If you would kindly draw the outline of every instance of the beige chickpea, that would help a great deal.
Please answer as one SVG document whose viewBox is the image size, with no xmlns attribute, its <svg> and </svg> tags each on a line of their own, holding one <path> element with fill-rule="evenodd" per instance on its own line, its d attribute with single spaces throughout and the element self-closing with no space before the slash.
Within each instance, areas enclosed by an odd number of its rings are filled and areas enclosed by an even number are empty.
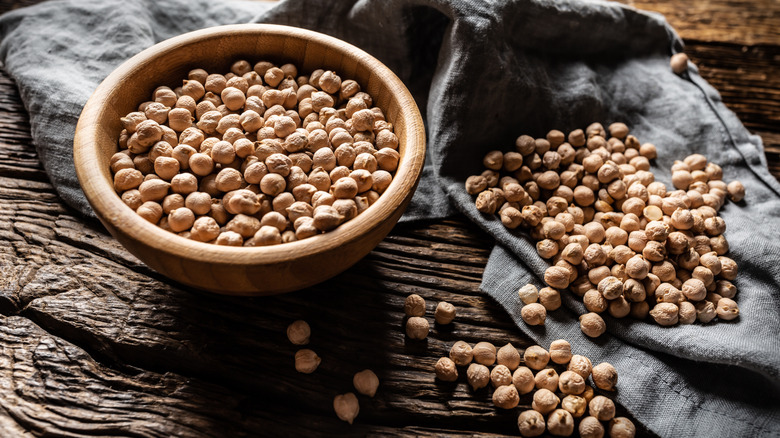
<svg viewBox="0 0 780 438">
<path fill-rule="evenodd" d="M 488 368 L 484 365 L 475 363 L 471 363 L 468 367 L 466 373 L 468 382 L 474 391 L 486 387 L 490 382 L 490 372 Z"/>
<path fill-rule="evenodd" d="M 133 168 L 124 168 L 119 170 L 118 170 L 114 176 L 114 187 L 117 192 L 121 192 L 138 188 L 143 182 L 143 174 L 139 171 Z"/>
<path fill-rule="evenodd" d="M 557 436 L 570 436 L 574 430 L 574 420 L 570 412 L 563 409 L 555 409 L 549 416 L 547 422 L 547 427 L 550 434 Z"/>
<path fill-rule="evenodd" d="M 536 303 L 525 304 L 521 309 L 521 316 L 524 321 L 529 325 L 544 325 L 546 317 L 546 308 L 542 304 Z"/>
<path fill-rule="evenodd" d="M 520 366 L 514 371 L 512 379 L 513 384 L 516 388 L 520 394 L 526 394 L 534 390 L 535 386 L 535 377 L 533 373 L 529 368 L 524 366 Z"/>
<path fill-rule="evenodd" d="M 506 385 L 512 385 L 512 373 L 509 368 L 504 365 L 496 365 L 490 373 L 490 377 L 492 385 L 496 388 Z"/>
<path fill-rule="evenodd" d="M 544 287 L 539 292 L 539 303 L 548 311 L 552 311 L 556 310 L 562 306 L 561 295 L 559 291 L 555 289 L 548 287 Z"/>
<path fill-rule="evenodd" d="M 564 268 L 557 266 L 550 266 L 545 272 L 544 281 L 551 287 L 558 289 L 564 289 L 568 287 L 570 283 L 569 277 L 570 275 L 569 271 Z"/>
<path fill-rule="evenodd" d="M 558 389 L 559 381 L 559 375 L 554 369 L 550 368 L 546 368 L 539 371 L 534 378 L 535 384 L 537 389 L 546 389 L 551 391 L 555 391 Z"/>
<path fill-rule="evenodd" d="M 519 403 L 519 396 L 516 388 L 512 385 L 505 385 L 497 388 L 493 393 L 492 399 L 495 406 L 502 409 L 514 409 Z"/>
<path fill-rule="evenodd" d="M 540 389 L 533 394 L 532 408 L 536 411 L 544 415 L 549 413 L 555 410 L 560 400 L 553 392 L 546 389 Z"/>
<path fill-rule="evenodd" d="M 133 190 L 128 190 L 122 193 L 121 198 L 124 203 L 129 207 L 134 210 L 136 210 L 143 204 L 143 200 L 141 199 L 140 192 L 135 189 L 131 189 Z"/>
<path fill-rule="evenodd" d="M 518 427 L 521 437 L 534 437 L 542 435 L 546 429 L 546 424 L 542 414 L 534 410 L 526 410 L 521 413 L 518 418 Z"/>
<path fill-rule="evenodd" d="M 435 373 L 437 378 L 442 381 L 447 382 L 453 382 L 457 380 L 458 376 L 458 372 L 455 363 L 450 359 L 446 357 L 441 357 L 435 365 Z"/>
<path fill-rule="evenodd" d="M 675 304 L 667 302 L 659 302 L 650 312 L 650 314 L 659 325 L 666 326 L 670 326 L 676 324 L 678 321 L 678 306 Z"/>
<path fill-rule="evenodd" d="M 580 316 L 580 327 L 583 333 L 590 337 L 594 338 L 602 335 L 606 330 L 606 325 L 604 321 L 601 316 L 593 312 L 591 312 Z"/>
<path fill-rule="evenodd" d="M 450 350 L 449 356 L 453 361 L 456 365 L 463 366 L 467 365 L 472 362 L 473 356 L 473 350 L 471 346 L 464 341 L 458 341 L 453 344 Z"/>
<path fill-rule="evenodd" d="M 141 198 L 144 202 L 149 201 L 162 201 L 165 196 L 167 196 L 170 187 L 170 183 L 159 179 L 148 179 L 139 185 L 138 188 Z"/>
<path fill-rule="evenodd" d="M 454 320 L 456 314 L 456 310 L 455 306 L 450 303 L 446 302 L 439 302 L 435 310 L 434 316 L 436 323 L 444 325 L 449 324 Z"/>
<path fill-rule="evenodd" d="M 561 403 L 561 409 L 562 409 L 570 413 L 573 417 L 578 418 L 584 415 L 587 408 L 588 403 L 585 398 L 577 395 L 570 394 L 565 396 Z"/>
<path fill-rule="evenodd" d="M 565 364 L 570 361 L 572 356 L 570 343 L 567 340 L 559 339 L 552 342 L 550 346 L 549 354 L 552 361 L 557 364 Z"/>
<path fill-rule="evenodd" d="M 496 347 L 491 343 L 483 341 L 478 343 L 474 346 L 472 350 L 473 356 L 474 361 L 483 365 L 490 366 L 494 364 L 496 359 Z"/>
<path fill-rule="evenodd" d="M 405 300 L 404 307 L 404 311 L 407 316 L 424 316 L 425 312 L 425 301 L 420 295 L 416 294 L 410 294 Z"/>
<path fill-rule="evenodd" d="M 421 340 L 426 338 L 429 332 L 430 326 L 426 318 L 420 317 L 411 317 L 407 320 L 406 327 L 406 333 L 409 338 L 415 340 Z"/>
<path fill-rule="evenodd" d="M 185 207 L 174 209 L 168 216 L 168 223 L 172 231 L 177 232 L 188 230 L 194 225 L 195 217 L 193 211 Z"/>
<path fill-rule="evenodd" d="M 376 393 L 379 384 L 379 380 L 375 373 L 370 368 L 356 373 L 353 377 L 353 385 L 358 392 L 369 397 L 373 397 Z"/>
<path fill-rule="evenodd" d="M 156 202 L 152 201 L 147 201 L 142 204 L 136 209 L 136 213 L 143 218 L 149 222 L 155 224 L 159 222 L 162 216 L 163 212 L 161 205 Z"/>
<path fill-rule="evenodd" d="M 589 413 L 601 421 L 608 421 L 615 417 L 615 406 L 612 400 L 603 396 L 595 396 L 589 403 Z"/>
<path fill-rule="evenodd" d="M 739 309 L 735 301 L 731 299 L 727 298 L 721 298 L 717 303 L 716 312 L 719 319 L 726 320 L 733 320 L 739 316 Z"/>
</svg>

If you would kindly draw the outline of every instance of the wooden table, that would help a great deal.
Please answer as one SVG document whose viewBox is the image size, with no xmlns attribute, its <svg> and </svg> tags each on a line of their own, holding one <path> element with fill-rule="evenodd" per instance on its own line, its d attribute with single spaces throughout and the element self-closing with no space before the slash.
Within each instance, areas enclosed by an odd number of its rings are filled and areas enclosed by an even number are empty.
<svg viewBox="0 0 780 438">
<path fill-rule="evenodd" d="M 368 257 L 344 274 L 315 288 L 272 298 L 229 298 L 188 290 L 166 281 L 119 246 L 98 224 L 86 224 L 58 199 L 39 163 L 31 140 L 28 119 L 12 79 L 0 72 L 0 436 L 214 436 L 308 436 L 316 434 L 448 435 L 495 434 L 517 435 L 516 412 L 501 412 L 492 407 L 487 389 L 472 393 L 465 384 L 444 384 L 434 380 L 432 366 L 455 340 L 509 342 L 521 348 L 530 344 L 500 308 L 477 289 L 492 242 L 488 236 L 462 218 L 398 226 Z M 778 1 L 693 1 L 681 6 L 670 0 L 628 1 L 635 6 L 664 13 L 686 41 L 688 54 L 750 130 L 762 136 L 773 174 L 780 175 L 780 8 Z M 425 343 L 406 341 L 403 332 L 403 301 L 412 292 L 427 298 L 429 313 L 443 299 L 456 305 L 460 314 L 452 327 L 435 327 Z M 352 390 L 352 374 L 365 368 L 373 368 L 382 382 L 375 399 L 361 398 L 360 414 L 352 427 L 338 420 L 332 412 L 332 396 Z M 311 346 L 324 360 L 313 375 L 298 374 L 293 367 L 294 347 L 286 340 L 285 327 L 295 319 L 309 320 L 313 331 Z M 16 7 L 20 2 L 0 1 L 0 12 Z M 652 435 L 640 425 L 640 436 Z"/>
</svg>

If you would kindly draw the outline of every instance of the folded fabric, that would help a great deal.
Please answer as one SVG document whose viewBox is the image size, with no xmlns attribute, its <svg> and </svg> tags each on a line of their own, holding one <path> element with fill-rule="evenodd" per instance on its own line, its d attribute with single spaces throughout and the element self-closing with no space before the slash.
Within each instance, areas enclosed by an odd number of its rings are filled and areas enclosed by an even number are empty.
<svg viewBox="0 0 780 438">
<path fill-rule="evenodd" d="M 71 157 L 72 137 L 80 109 L 99 82 L 126 58 L 157 42 L 183 32 L 213 25 L 253 21 L 293 25 L 327 33 L 357 45 L 386 63 L 408 85 L 424 114 L 429 142 L 427 162 L 421 184 L 404 219 L 440 218 L 459 210 L 498 241 L 486 268 L 482 288 L 508 311 L 520 329 L 543 345 L 562 337 L 596 362 L 609 361 L 621 372 L 616 399 L 652 431 L 662 436 L 777 436 L 780 425 L 780 248 L 773 238 L 780 227 L 780 186 L 767 170 L 760 139 L 749 135 L 733 113 L 724 107 L 716 91 L 700 78 L 694 66 L 682 78 L 669 71 L 669 55 L 681 49 L 681 41 L 661 17 L 616 4 L 601 2 L 537 0 L 496 1 L 420 0 L 283 1 L 270 9 L 267 3 L 180 0 L 127 2 L 53 1 L 0 16 L 0 55 L 9 74 L 16 80 L 31 118 L 33 137 L 46 171 L 63 199 L 86 216 L 91 213 L 76 180 Z M 640 140 L 658 145 L 659 155 L 653 168 L 658 180 L 669 183 L 671 162 L 696 151 L 723 166 L 725 179 L 741 179 L 748 193 L 743 203 L 727 205 L 721 213 L 728 225 L 726 235 L 741 272 L 735 283 L 742 316 L 735 321 L 664 328 L 649 323 L 607 318 L 608 333 L 596 341 L 583 337 L 575 316 L 586 312 L 580 300 L 564 293 L 564 308 L 550 313 L 546 327 L 529 327 L 520 320 L 517 288 L 529 282 L 539 284 L 547 263 L 539 257 L 527 233 L 506 230 L 495 217 L 479 214 L 463 185 L 467 176 L 481 171 L 481 157 L 491 149 L 509 149 L 519 134 L 542 136 L 550 129 L 572 130 L 596 122 L 625 121 Z"/>
</svg>

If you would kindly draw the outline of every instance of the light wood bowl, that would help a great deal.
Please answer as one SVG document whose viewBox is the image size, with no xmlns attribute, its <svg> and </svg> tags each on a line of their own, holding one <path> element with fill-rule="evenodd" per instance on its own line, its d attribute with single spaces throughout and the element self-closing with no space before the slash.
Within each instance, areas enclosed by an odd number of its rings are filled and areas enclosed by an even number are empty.
<svg viewBox="0 0 780 438">
<path fill-rule="evenodd" d="M 323 281 L 347 269 L 373 249 L 391 230 L 409 203 L 420 177 L 425 155 L 425 136 L 422 118 L 410 93 L 394 73 L 372 56 L 345 42 L 319 33 L 291 27 L 274 25 L 246 24 L 213 27 L 172 38 L 143 51 L 120 66 L 101 83 L 84 107 L 78 123 L 74 140 L 74 161 L 80 184 L 96 215 L 114 237 L 132 253 L 153 269 L 176 281 L 197 288 L 230 295 L 267 295 L 300 289 Z M 252 63 L 263 60 L 279 63 L 293 62 L 304 74 L 318 68 L 332 69 L 343 77 L 356 80 L 384 112 L 399 139 L 400 162 L 392 183 L 377 201 L 361 214 L 332 231 L 304 240 L 266 247 L 230 247 L 192 241 L 164 230 L 144 220 L 125 204 L 113 188 L 108 159 L 118 150 L 117 138 L 122 128 L 119 119 L 148 99 L 155 88 L 161 85 L 178 86 L 192 68 L 203 68 L 210 72 L 228 72 L 231 64 L 238 59 L 246 59 Z"/>
</svg>

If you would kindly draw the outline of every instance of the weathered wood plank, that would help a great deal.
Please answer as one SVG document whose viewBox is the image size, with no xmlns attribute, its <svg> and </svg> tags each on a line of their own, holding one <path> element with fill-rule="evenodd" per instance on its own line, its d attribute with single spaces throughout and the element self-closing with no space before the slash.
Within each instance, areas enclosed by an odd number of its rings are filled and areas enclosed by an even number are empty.
<svg viewBox="0 0 780 438">
<path fill-rule="evenodd" d="M 756 45 L 760 44 L 775 45 L 780 44 L 780 27 L 778 27 L 778 16 L 780 16 L 780 2 L 773 0 L 694 0 L 690 1 L 658 0 L 619 0 L 622 2 L 641 9 L 662 13 L 683 39 L 706 42 L 729 43 L 741 45 Z"/>
</svg>

